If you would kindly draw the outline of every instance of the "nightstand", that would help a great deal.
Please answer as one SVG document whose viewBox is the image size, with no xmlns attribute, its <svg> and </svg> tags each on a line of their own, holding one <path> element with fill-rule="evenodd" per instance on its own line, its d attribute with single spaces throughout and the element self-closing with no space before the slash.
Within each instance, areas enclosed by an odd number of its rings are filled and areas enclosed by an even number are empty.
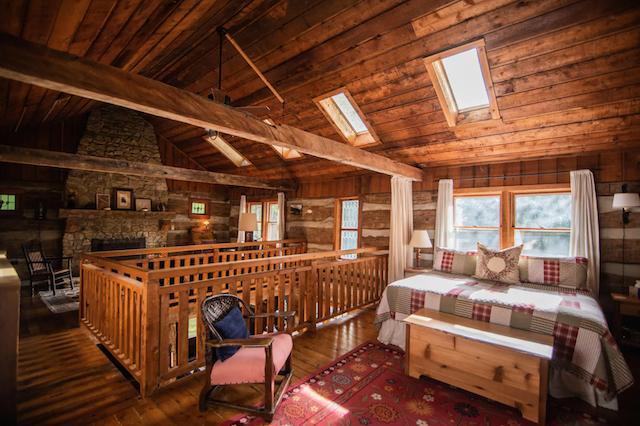
<svg viewBox="0 0 640 426">
<path fill-rule="evenodd" d="M 413 267 L 407 267 L 409 268 L 405 268 L 404 275 L 405 279 L 406 278 L 417 275 L 423 274 L 423 273 L 431 271 L 431 268 Z"/>
<path fill-rule="evenodd" d="M 625 345 L 637 347 L 640 347 L 640 341 L 637 341 L 623 338 L 622 329 L 622 316 L 629 316 L 640 317 L 640 299 L 635 298 L 630 296 L 616 293 L 611 293 L 614 303 L 612 331 L 618 345 Z M 640 331 L 638 333 L 640 336 Z"/>
</svg>

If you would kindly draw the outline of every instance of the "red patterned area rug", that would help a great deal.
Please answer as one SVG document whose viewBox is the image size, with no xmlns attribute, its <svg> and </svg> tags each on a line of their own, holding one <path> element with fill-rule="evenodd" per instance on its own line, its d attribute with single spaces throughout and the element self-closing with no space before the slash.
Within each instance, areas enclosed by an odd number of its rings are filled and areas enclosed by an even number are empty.
<svg viewBox="0 0 640 426">
<path fill-rule="evenodd" d="M 345 426 L 376 425 L 395 426 L 404 425 L 427 426 L 533 426 L 532 422 L 522 419 L 518 411 L 451 386 L 429 379 L 418 380 L 404 375 L 404 353 L 392 347 L 372 342 L 367 342 L 346 355 L 289 387 L 271 425 L 318 425 Z M 578 413 L 553 405 L 547 411 L 547 426 L 589 426 L 606 424 L 604 420 L 590 417 L 585 414 Z M 265 423 L 262 419 L 240 414 L 227 422 L 222 426 L 257 426 Z"/>
</svg>

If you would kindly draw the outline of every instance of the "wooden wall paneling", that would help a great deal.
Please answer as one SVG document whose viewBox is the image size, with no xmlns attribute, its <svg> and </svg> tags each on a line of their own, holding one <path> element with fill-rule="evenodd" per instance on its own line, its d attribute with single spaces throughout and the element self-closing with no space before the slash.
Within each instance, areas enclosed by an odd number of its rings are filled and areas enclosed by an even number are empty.
<svg viewBox="0 0 640 426">
<path fill-rule="evenodd" d="M 558 171 L 558 166 L 557 159 L 553 158 L 554 159 L 546 159 L 538 161 L 538 173 L 541 173 L 538 179 L 538 184 L 546 184 L 557 183 L 558 179 L 556 174 L 544 175 L 542 173 L 554 173 Z"/>
<path fill-rule="evenodd" d="M 521 164 L 521 174 L 524 175 L 535 174 L 539 172 L 538 168 L 539 166 L 538 161 L 534 160 L 529 161 L 523 161 Z M 521 179 L 521 185 L 534 185 L 539 183 L 538 176 L 522 176 Z"/>
<path fill-rule="evenodd" d="M 570 174 L 568 172 L 578 170 L 578 162 L 577 157 L 561 157 L 557 159 L 557 171 L 567 172 L 568 173 L 562 173 L 557 176 L 557 183 L 570 183 Z"/>
<path fill-rule="evenodd" d="M 505 178 L 504 182 L 505 186 L 512 186 L 521 184 L 521 177 L 518 175 L 522 174 L 521 168 L 522 166 L 521 162 L 511 162 L 506 164 L 506 176 L 516 176 L 518 177 L 509 177 Z"/>
<path fill-rule="evenodd" d="M 460 169 L 460 178 L 465 180 L 454 181 L 454 188 L 469 188 L 474 187 L 474 181 L 467 178 L 474 178 L 474 166 L 465 166 Z"/>
<path fill-rule="evenodd" d="M 498 164 L 491 164 L 487 167 L 489 167 L 489 176 L 496 177 L 500 177 L 505 175 L 505 171 L 506 167 L 505 164 L 496 163 Z M 489 180 L 489 186 L 505 186 L 505 179 L 503 178 L 499 179 L 495 178 Z"/>
<path fill-rule="evenodd" d="M 609 152 L 599 154 L 599 168 L 601 169 L 598 173 L 597 178 L 597 182 L 617 182 L 622 180 L 622 168 L 623 164 L 621 152 Z"/>
<path fill-rule="evenodd" d="M 473 182 L 473 187 L 485 187 L 489 186 L 489 179 L 480 179 L 483 177 L 489 176 L 489 165 L 478 165 L 473 167 L 473 177 L 476 178 Z"/>
</svg>

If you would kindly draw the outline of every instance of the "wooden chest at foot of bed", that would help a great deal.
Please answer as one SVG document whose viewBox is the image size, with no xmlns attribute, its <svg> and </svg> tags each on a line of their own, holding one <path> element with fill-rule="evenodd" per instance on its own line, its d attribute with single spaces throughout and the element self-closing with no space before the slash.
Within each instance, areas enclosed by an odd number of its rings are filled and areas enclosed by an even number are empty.
<svg viewBox="0 0 640 426">
<path fill-rule="evenodd" d="M 549 362 L 553 352 L 553 337 L 426 309 L 422 309 L 404 320 L 406 324 L 406 375 L 417 378 L 423 375 L 519 409 L 525 419 L 544 425 L 545 421 Z"/>
</svg>

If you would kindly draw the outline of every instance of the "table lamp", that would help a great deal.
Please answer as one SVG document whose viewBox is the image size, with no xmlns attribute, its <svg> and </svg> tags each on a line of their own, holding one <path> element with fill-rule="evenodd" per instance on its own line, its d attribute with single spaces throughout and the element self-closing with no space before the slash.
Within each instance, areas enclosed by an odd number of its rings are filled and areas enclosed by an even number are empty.
<svg viewBox="0 0 640 426">
<path fill-rule="evenodd" d="M 416 248 L 418 248 L 417 257 L 417 266 L 420 267 L 421 253 L 420 249 L 427 248 L 431 248 L 432 244 L 428 234 L 428 230 L 414 230 L 410 241 L 409 246 Z"/>
<path fill-rule="evenodd" d="M 209 226 L 210 222 L 207 220 L 206 219 L 203 223 L 205 226 L 205 231 L 208 231 L 209 230 Z"/>
<path fill-rule="evenodd" d="M 245 213 L 240 213 L 238 231 L 245 232 L 245 242 L 253 242 L 253 232 L 257 231 L 258 229 L 257 217 L 256 213 L 249 212 Z"/>
<path fill-rule="evenodd" d="M 625 228 L 629 221 L 629 208 L 640 206 L 640 197 L 638 193 L 626 193 L 627 185 L 625 184 L 622 188 L 623 192 L 614 194 L 612 206 L 614 208 L 622 208 L 623 237 L 622 235 L 622 285 L 624 288 L 625 272 Z"/>
</svg>

